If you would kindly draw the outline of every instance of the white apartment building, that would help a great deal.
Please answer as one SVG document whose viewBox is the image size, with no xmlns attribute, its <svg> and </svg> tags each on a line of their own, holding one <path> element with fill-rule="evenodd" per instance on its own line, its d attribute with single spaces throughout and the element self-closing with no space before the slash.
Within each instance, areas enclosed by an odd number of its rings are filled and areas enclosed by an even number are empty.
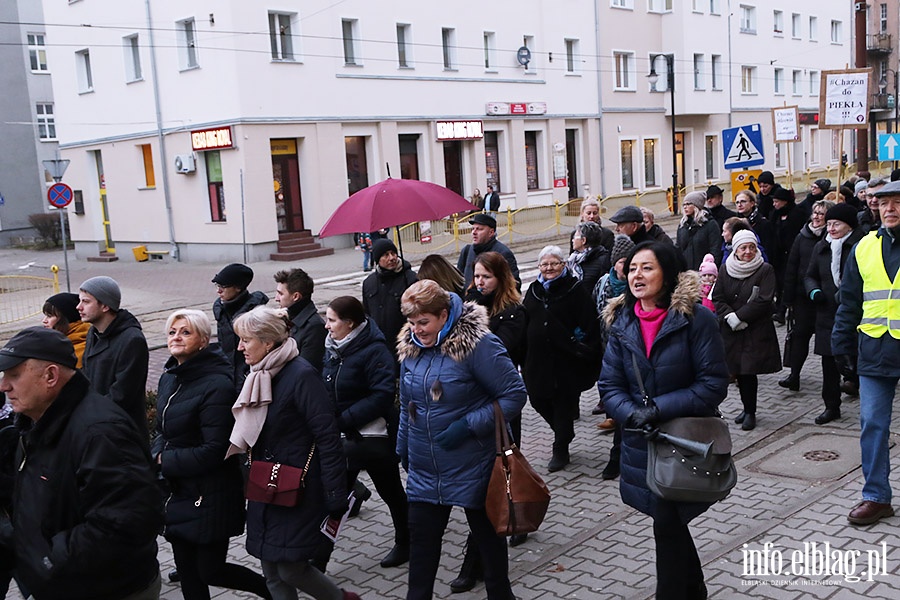
<svg viewBox="0 0 900 600">
<path fill-rule="evenodd" d="M 433 181 L 467 196 L 489 184 L 500 190 L 504 208 L 548 204 L 580 196 L 586 184 L 592 193 L 625 198 L 640 194 L 660 202 L 677 169 L 679 185 L 691 188 L 726 180 L 721 135 L 723 128 L 754 123 L 762 124 L 767 169 L 783 173 L 787 168 L 787 149 L 772 144 L 770 107 L 796 104 L 812 124 L 818 109 L 817 73 L 851 63 L 851 6 L 845 3 L 796 0 L 786 7 L 771 0 L 574 0 L 483 3 L 461 0 L 450 8 L 406 0 L 380 2 L 275 0 L 270 4 L 224 1 L 122 3 L 111 0 L 70 0 L 66 3 L 45 1 L 49 60 L 68 67 L 53 70 L 57 132 L 63 157 L 72 160 L 65 179 L 76 191 L 76 204 L 70 208 L 72 234 L 79 258 L 110 250 L 127 259 L 134 244 L 177 253 L 181 260 L 221 260 L 266 259 L 277 249 L 279 240 L 301 230 L 316 234 L 335 208 L 352 193 L 390 176 Z M 831 165 L 840 159 L 834 136 L 809 125 L 791 151 L 794 171 Z M 655 53 L 674 56 L 676 150 L 673 164 L 670 99 L 666 57 L 653 61 L 659 80 L 653 88 L 647 77 Z M 348 236 L 323 241 L 334 246 L 350 244 Z"/>
</svg>

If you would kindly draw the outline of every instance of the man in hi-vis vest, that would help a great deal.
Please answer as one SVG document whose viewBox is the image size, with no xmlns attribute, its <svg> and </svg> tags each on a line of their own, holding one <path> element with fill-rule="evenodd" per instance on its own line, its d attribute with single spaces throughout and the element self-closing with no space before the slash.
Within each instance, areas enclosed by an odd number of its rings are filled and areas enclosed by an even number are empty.
<svg viewBox="0 0 900 600">
<path fill-rule="evenodd" d="M 876 192 L 882 223 L 879 229 L 870 233 L 855 246 L 847 260 L 839 290 L 839 305 L 832 334 L 832 348 L 838 368 L 845 374 L 857 371 L 860 381 L 861 459 L 865 481 L 862 492 L 862 501 L 848 514 L 848 522 L 864 526 L 894 515 L 891 502 L 889 441 L 893 399 L 900 376 L 900 232 L 900 181 L 887 184 Z"/>
</svg>

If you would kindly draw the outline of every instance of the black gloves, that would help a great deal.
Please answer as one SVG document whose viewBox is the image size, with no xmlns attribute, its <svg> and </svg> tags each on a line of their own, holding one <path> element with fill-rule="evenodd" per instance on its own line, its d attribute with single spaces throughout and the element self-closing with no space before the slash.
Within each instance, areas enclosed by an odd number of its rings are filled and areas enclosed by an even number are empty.
<svg viewBox="0 0 900 600">
<path fill-rule="evenodd" d="M 343 516 L 347 511 L 349 507 L 345 506 L 342 508 L 330 510 L 328 514 L 328 518 L 336 521 L 340 521 L 343 517 Z"/>
<path fill-rule="evenodd" d="M 821 289 L 814 289 L 810 294 L 810 298 L 813 303 L 818 304 L 826 304 L 826 297 L 824 293 Z"/>
<path fill-rule="evenodd" d="M 839 354 L 834 356 L 834 360 L 839 372 L 844 376 L 850 377 L 856 374 L 856 355 Z"/>
<path fill-rule="evenodd" d="M 626 423 L 626 428 L 642 429 L 649 425 L 654 425 L 658 422 L 660 417 L 658 408 L 655 405 L 651 406 L 642 406 L 635 409 L 629 417 Z"/>
</svg>

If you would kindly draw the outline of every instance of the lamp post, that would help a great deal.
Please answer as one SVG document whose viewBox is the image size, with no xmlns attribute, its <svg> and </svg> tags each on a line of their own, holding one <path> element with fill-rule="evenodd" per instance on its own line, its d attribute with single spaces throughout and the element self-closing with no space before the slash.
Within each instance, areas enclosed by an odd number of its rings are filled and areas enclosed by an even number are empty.
<svg viewBox="0 0 900 600">
<path fill-rule="evenodd" d="M 43 165 L 55 183 L 60 183 L 71 160 L 55 158 L 42 161 Z M 64 252 L 67 291 L 71 292 L 70 276 L 69 271 L 67 247 L 67 238 L 66 234 L 64 213 L 66 212 L 66 208 L 56 208 L 59 212 L 62 244 Z"/>
<path fill-rule="evenodd" d="M 673 172 L 672 176 L 673 180 L 673 214 L 679 214 L 678 174 L 675 113 L 675 88 L 674 65 L 674 54 L 670 53 L 666 54 L 650 54 L 650 71 L 647 77 L 649 82 L 654 88 L 660 78 L 655 69 L 655 62 L 657 58 L 661 57 L 665 58 L 667 71 L 667 86 L 670 94 L 671 110 L 671 123 Z"/>
</svg>

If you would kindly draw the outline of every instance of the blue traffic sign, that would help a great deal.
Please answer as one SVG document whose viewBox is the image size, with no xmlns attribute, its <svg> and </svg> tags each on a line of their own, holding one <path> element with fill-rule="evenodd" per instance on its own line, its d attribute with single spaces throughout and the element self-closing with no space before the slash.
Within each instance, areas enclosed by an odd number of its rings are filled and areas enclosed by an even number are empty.
<svg viewBox="0 0 900 600">
<path fill-rule="evenodd" d="M 59 208 L 63 208 L 69 205 L 73 198 L 73 191 L 67 184 L 61 183 L 56 183 L 48 189 L 47 195 L 48 201 L 52 206 Z"/>
<path fill-rule="evenodd" d="M 741 169 L 764 164 L 765 161 L 763 151 L 762 131 L 759 124 L 753 124 L 722 130 L 724 158 L 724 165 L 726 169 Z"/>
<path fill-rule="evenodd" d="M 889 161 L 900 160 L 900 133 L 896 134 L 878 134 L 878 161 Z"/>
</svg>

